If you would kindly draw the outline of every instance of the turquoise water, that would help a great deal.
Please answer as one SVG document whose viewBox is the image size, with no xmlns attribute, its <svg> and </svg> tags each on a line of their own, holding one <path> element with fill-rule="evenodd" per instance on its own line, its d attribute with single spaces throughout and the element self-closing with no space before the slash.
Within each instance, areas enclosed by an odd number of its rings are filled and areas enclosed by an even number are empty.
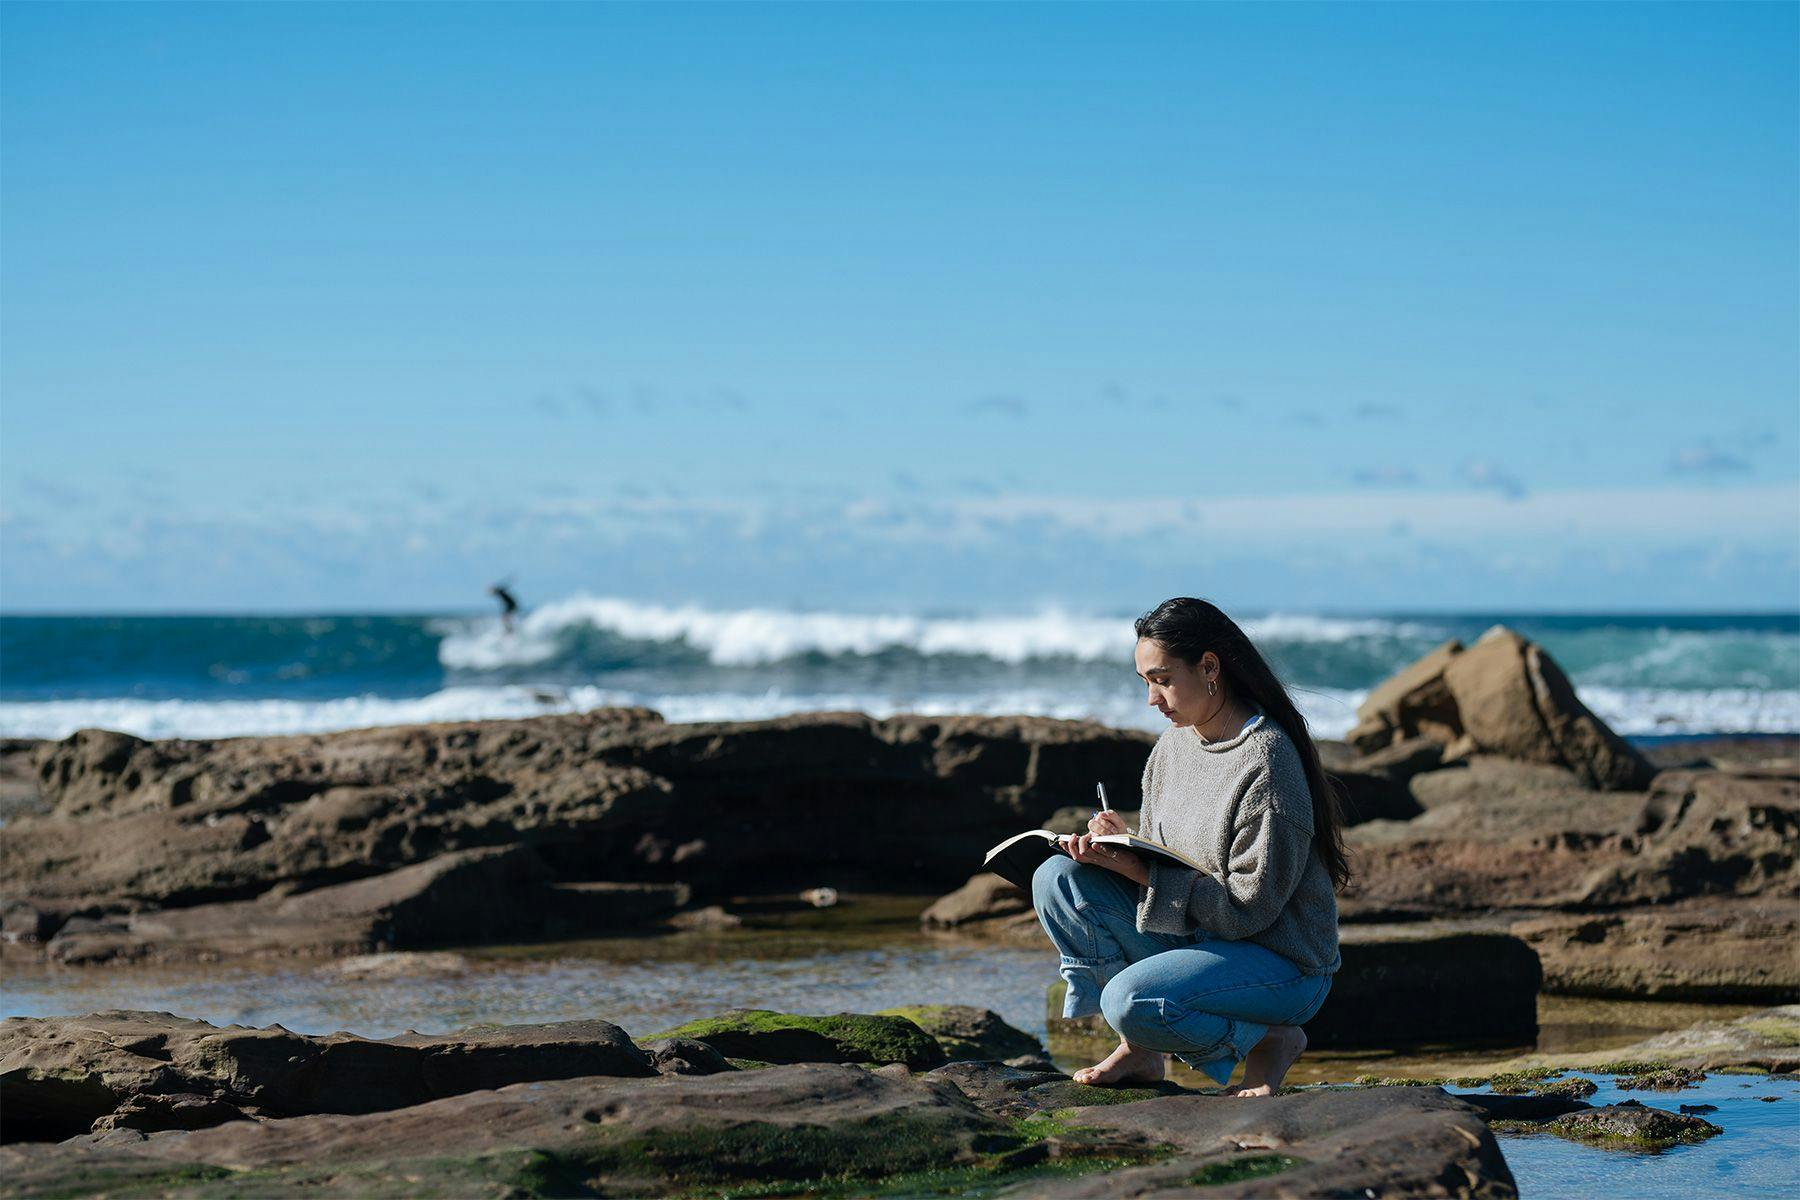
<svg viewBox="0 0 1800 1200">
<path fill-rule="evenodd" d="M 1156 729 L 1130 668 L 1132 614 L 1040 611 L 970 613 L 838 612 L 773 609 L 722 610 L 579 595 L 540 605 L 507 630 L 492 615 L 433 615 L 0 617 L 0 735 L 58 737 L 91 725 L 156 737 L 205 737 L 299 732 L 440 720 L 512 717 L 614 704 L 647 704 L 672 720 L 753 719 L 811 710 L 1032 713 Z M 1501 622 L 1542 644 L 1571 676 L 1584 702 L 1619 732 L 1635 736 L 1728 732 L 1800 733 L 1800 615 L 1330 614 L 1268 612 L 1237 614 L 1322 736 L 1341 736 L 1368 689 L 1449 637 L 1470 641 Z"/>
<path fill-rule="evenodd" d="M 1595 1148 L 1544 1134 L 1503 1134 L 1500 1143 L 1524 1197 L 1707 1197 L 1712 1196 L 1790 1198 L 1800 1194 L 1800 1079 L 1713 1073 L 1696 1086 L 1676 1092 L 1620 1091 L 1606 1076 L 1590 1076 L 1600 1088 L 1588 1101 L 1597 1106 L 1633 1098 L 1648 1106 L 1676 1111 L 1679 1105 L 1713 1104 L 1718 1111 L 1695 1114 L 1725 1130 L 1708 1141 L 1655 1152 Z"/>
</svg>

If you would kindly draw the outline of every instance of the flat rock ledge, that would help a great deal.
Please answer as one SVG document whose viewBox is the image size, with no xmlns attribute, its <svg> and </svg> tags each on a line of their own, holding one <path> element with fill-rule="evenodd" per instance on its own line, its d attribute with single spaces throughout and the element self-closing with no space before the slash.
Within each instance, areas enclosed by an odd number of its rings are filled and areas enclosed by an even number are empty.
<svg viewBox="0 0 1800 1200">
<path fill-rule="evenodd" d="M 817 1017 L 739 1009 L 639 1046 L 610 1022 L 588 1021 L 375 1040 L 207 1025 L 167 1014 L 116 1012 L 0 1024 L 7 1138 L 0 1157 L 10 1196 L 241 1196 L 245 1195 L 678 1196 L 747 1189 L 769 1194 L 863 1196 L 872 1187 L 948 1195 L 1006 1187 L 1033 1196 L 1366 1194 L 1513 1197 L 1517 1192 L 1483 1109 L 1436 1088 L 1400 1087 L 1304 1092 L 1246 1101 L 1177 1087 L 1096 1088 L 1078 1084 L 1047 1062 L 1035 1040 L 981 1008 L 916 1005 L 906 1010 L 944 1031 L 939 1041 L 899 1013 Z M 859 1061 L 777 1063 L 725 1057 L 719 1047 L 773 1054 L 814 1053 Z M 1007 1062 L 951 1056 L 968 1047 L 1027 1051 Z"/>
<path fill-rule="evenodd" d="M 155 1132 L 122 1129 L 55 1142 L 0 1147 L 12 1195 L 168 1196 L 448 1194 L 462 1196 L 681 1196 L 744 1189 L 771 1194 L 863 1196 L 874 1186 L 943 1195 L 1006 1186 L 1042 1197 L 1189 1194 L 1249 1196 L 1351 1194 L 1514 1197 L 1517 1191 L 1496 1141 L 1478 1110 L 1436 1089 L 1402 1088 L 1298 1094 L 1251 1100 L 1187 1093 L 1139 1096 L 1139 1090 L 1079 1089 L 1066 1076 L 970 1062 L 915 1076 L 902 1068 L 810 1063 L 710 1074 L 634 1079 L 591 1077 L 517 1084 L 363 1116 L 322 1115 Z"/>
</svg>

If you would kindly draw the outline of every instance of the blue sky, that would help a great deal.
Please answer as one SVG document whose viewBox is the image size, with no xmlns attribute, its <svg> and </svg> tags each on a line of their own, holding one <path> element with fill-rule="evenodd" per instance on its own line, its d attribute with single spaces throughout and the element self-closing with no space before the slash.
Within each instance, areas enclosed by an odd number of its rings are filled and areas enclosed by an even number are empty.
<svg viewBox="0 0 1800 1200">
<path fill-rule="evenodd" d="M 1800 603 L 1800 42 L 1795 5 L 174 5 L 1 5 L 4 171 L 0 194 L 0 605 L 9 611 L 462 608 L 507 572 L 534 599 L 587 591 L 673 601 L 1006 608 L 1054 602 L 1129 609 L 1176 590 L 1268 608 L 1788 608 Z"/>
</svg>

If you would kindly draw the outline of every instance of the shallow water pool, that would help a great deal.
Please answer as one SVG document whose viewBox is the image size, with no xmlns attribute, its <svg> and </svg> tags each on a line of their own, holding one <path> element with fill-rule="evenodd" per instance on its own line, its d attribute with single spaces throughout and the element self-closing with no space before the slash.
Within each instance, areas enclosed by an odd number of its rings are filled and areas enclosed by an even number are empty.
<svg viewBox="0 0 1800 1200">
<path fill-rule="evenodd" d="M 438 1034 L 469 1026 L 602 1018 L 641 1039 L 683 1022 L 738 1006 L 801 1012 L 873 1011 L 902 1004 L 970 1004 L 994 1010 L 1014 1026 L 1045 1037 L 1045 991 L 1056 975 L 1050 950 L 992 945 L 918 931 L 918 897 L 851 897 L 839 910 L 768 912 L 741 929 L 483 949 L 445 956 L 391 956 L 394 964 L 420 967 L 415 973 L 359 972 L 340 963 L 59 968 L 9 955 L 0 994 L 0 1012 L 9 1017 L 79 1014 L 114 1008 L 166 1011 L 219 1024 L 270 1025 L 315 1035 L 343 1030 L 374 1038 L 412 1030 Z M 1506 1135 L 1503 1149 L 1526 1197 L 1614 1195 L 1655 1199 L 1701 1195 L 1800 1195 L 1800 1083 L 1758 1076 L 1717 1075 L 1680 1093 L 1619 1093 L 1604 1076 L 1594 1104 L 1632 1096 L 1656 1108 L 1710 1102 L 1720 1111 L 1703 1115 L 1726 1131 L 1708 1142 L 1657 1153 L 1594 1149 L 1545 1135 Z M 1560 1052 L 1609 1049 L 1705 1018 L 1730 1019 L 1746 1008 L 1543 999 L 1537 1049 Z M 1290 1082 L 1347 1081 L 1360 1074 L 1454 1075 L 1531 1046 L 1506 1049 L 1309 1053 Z M 1181 1081 L 1196 1086 L 1208 1082 L 1183 1071 Z"/>
</svg>

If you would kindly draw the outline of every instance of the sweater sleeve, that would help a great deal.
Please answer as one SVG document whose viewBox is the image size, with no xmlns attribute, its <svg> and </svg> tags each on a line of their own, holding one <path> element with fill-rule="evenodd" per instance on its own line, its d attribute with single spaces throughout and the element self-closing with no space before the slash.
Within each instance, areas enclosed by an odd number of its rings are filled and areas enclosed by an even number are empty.
<svg viewBox="0 0 1800 1200">
<path fill-rule="evenodd" d="M 1173 865 L 1152 864 L 1139 906 L 1137 925 L 1141 931 L 1182 934 L 1196 928 L 1226 940 L 1244 939 L 1272 925 L 1298 886 L 1312 855 L 1313 830 L 1283 815 L 1269 801 L 1266 779 L 1258 781 L 1245 798 L 1246 810 L 1234 830 L 1225 880 Z"/>
</svg>

